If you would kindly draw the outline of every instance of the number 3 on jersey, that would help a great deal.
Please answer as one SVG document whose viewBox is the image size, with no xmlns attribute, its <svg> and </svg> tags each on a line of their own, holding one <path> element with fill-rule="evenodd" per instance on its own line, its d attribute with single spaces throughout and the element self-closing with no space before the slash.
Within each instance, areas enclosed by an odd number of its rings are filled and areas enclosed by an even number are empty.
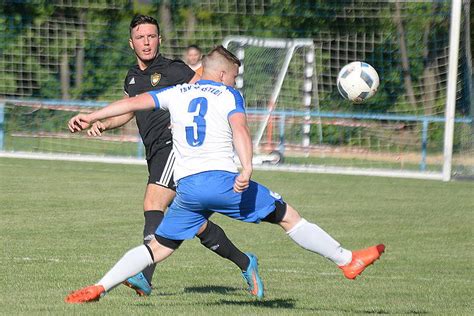
<svg viewBox="0 0 474 316">
<path fill-rule="evenodd" d="M 206 98 L 201 97 L 192 99 L 188 107 L 188 113 L 196 113 L 199 106 L 199 112 L 194 117 L 192 122 L 196 123 L 191 126 L 186 126 L 186 139 L 189 145 L 193 147 L 197 147 L 202 145 L 204 141 L 206 133 L 206 122 L 204 118 L 207 112 L 208 102 Z"/>
</svg>

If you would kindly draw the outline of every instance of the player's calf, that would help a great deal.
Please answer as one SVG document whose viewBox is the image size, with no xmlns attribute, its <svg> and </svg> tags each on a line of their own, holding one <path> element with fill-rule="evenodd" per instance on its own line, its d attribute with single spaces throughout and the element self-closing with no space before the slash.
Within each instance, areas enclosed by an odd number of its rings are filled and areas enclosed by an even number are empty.
<svg viewBox="0 0 474 316">
<path fill-rule="evenodd" d="M 295 209 L 286 203 L 281 204 L 277 201 L 275 204 L 275 210 L 262 220 L 273 223 L 278 223 L 286 232 L 292 240 L 304 249 L 317 253 L 327 258 L 332 261 L 341 268 L 345 276 L 350 279 L 354 279 L 359 275 L 370 265 L 378 259 L 384 251 L 385 245 L 381 244 L 361 250 L 352 252 L 344 248 L 334 239 L 319 226 L 304 219 L 300 215 Z"/>
<path fill-rule="evenodd" d="M 244 272 L 248 266 L 250 261 L 248 256 L 239 250 L 232 242 L 227 236 L 221 227 L 210 221 L 208 221 L 206 226 L 204 230 L 197 235 L 202 245 L 214 252 L 218 255 L 233 262 Z"/>
<path fill-rule="evenodd" d="M 152 285 L 151 281 L 155 270 L 156 265 L 152 264 L 144 269 L 143 271 L 138 274 L 134 276 L 129 278 L 123 282 L 124 285 L 134 290 L 140 296 L 149 296 L 152 291 Z M 155 232 L 157 228 L 161 222 L 164 216 L 164 212 L 159 210 L 148 210 L 144 212 L 145 220 L 143 234 L 143 241 L 145 245 L 149 244 L 155 237 Z"/>
<path fill-rule="evenodd" d="M 162 221 L 164 216 L 164 212 L 160 210 L 148 210 L 144 212 L 145 220 L 143 234 L 144 244 L 148 244 L 152 240 L 155 238 L 155 234 L 156 230 Z M 150 287 L 150 292 L 151 290 L 152 280 L 156 265 L 152 264 L 146 268 L 142 271 L 143 275 Z M 131 281 L 132 285 L 134 283 L 132 279 Z M 136 292 L 140 295 L 138 291 Z M 144 288 L 145 292 L 147 292 Z"/>
</svg>

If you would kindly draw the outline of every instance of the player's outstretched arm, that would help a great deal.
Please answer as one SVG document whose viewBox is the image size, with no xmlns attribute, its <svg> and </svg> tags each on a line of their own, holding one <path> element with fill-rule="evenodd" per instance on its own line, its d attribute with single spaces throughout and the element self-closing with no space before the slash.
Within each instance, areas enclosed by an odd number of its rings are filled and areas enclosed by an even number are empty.
<svg viewBox="0 0 474 316">
<path fill-rule="evenodd" d="M 102 121 L 98 121 L 92 124 L 90 128 L 87 132 L 88 136 L 101 136 L 103 131 L 114 129 L 122 126 L 129 122 L 134 116 L 134 113 L 128 113 L 123 115 L 115 117 L 112 117 Z M 128 94 L 123 96 L 124 100 L 125 99 L 129 98 Z"/>
<path fill-rule="evenodd" d="M 233 135 L 233 144 L 238 156 L 242 166 L 242 169 L 239 175 L 236 179 L 234 185 L 234 192 L 241 192 L 248 188 L 253 169 L 252 164 L 252 158 L 253 154 L 252 141 L 250 135 L 249 129 L 247 124 L 246 115 L 243 113 L 235 113 L 229 117 L 229 120 L 231 127 Z"/>
<path fill-rule="evenodd" d="M 134 113 L 126 113 L 126 114 L 114 117 L 109 118 L 104 120 L 93 123 L 89 130 L 88 129 L 87 134 L 90 136 L 101 136 L 102 132 L 120 127 L 124 125 L 130 121 L 134 117 Z"/>
<path fill-rule="evenodd" d="M 97 111 L 87 114 L 79 114 L 70 119 L 68 123 L 69 130 L 72 132 L 80 131 L 88 127 L 96 121 L 129 113 L 141 110 L 153 109 L 155 105 L 153 98 L 150 94 L 144 93 L 134 97 L 120 100 L 110 104 L 107 106 Z"/>
</svg>

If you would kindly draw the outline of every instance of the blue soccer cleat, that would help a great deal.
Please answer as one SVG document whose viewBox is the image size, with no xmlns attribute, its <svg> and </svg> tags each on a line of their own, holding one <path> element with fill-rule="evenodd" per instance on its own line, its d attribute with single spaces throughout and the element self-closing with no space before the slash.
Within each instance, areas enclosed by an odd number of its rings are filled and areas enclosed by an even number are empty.
<svg viewBox="0 0 474 316">
<path fill-rule="evenodd" d="M 150 295 L 152 291 L 152 287 L 151 286 L 146 279 L 142 272 L 141 272 L 136 275 L 127 279 L 127 280 L 123 282 L 123 284 L 135 290 L 138 295 L 141 296 L 148 296 Z"/>
<path fill-rule="evenodd" d="M 264 296 L 264 288 L 263 283 L 259 275 L 258 270 L 258 259 L 254 254 L 250 253 L 244 253 L 249 257 L 250 261 L 249 265 L 246 271 L 241 274 L 249 286 L 248 289 L 249 293 L 254 296 L 258 299 L 262 299 Z"/>
</svg>

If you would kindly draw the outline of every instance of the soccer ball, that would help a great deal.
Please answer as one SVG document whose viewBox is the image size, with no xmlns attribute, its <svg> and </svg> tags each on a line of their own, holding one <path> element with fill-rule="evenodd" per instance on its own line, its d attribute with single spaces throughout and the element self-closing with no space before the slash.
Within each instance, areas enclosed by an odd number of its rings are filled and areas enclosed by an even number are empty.
<svg viewBox="0 0 474 316">
<path fill-rule="evenodd" d="M 375 69 L 370 65 L 364 62 L 356 61 L 348 64 L 342 68 L 338 75 L 337 82 L 337 86 L 340 93 L 344 98 L 356 103 L 361 103 L 374 95 L 378 89 L 379 83 L 379 77 Z"/>
</svg>

